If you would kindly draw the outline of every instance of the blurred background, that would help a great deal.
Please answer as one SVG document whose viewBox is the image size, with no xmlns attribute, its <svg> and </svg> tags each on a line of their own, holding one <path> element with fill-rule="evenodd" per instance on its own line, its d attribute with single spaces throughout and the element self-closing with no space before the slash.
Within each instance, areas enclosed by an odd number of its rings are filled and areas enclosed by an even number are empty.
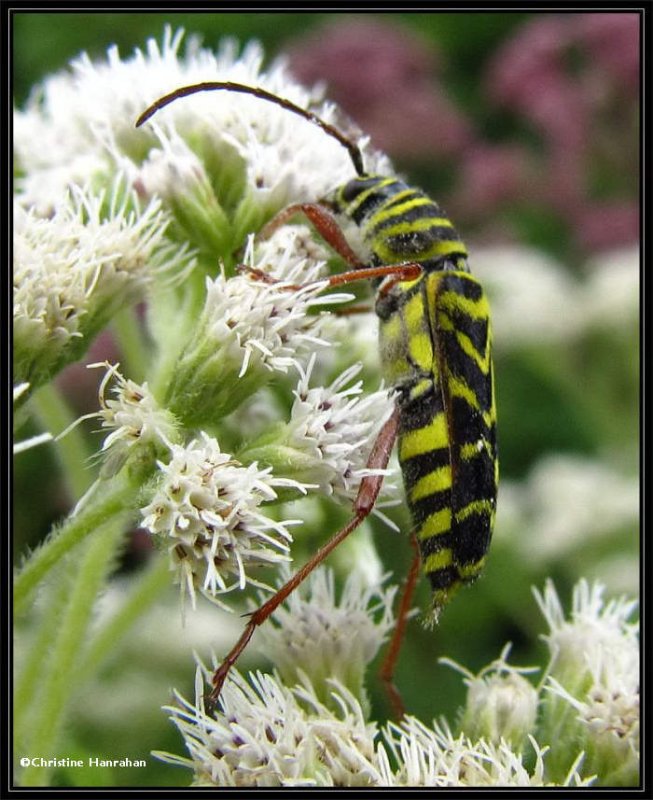
<svg viewBox="0 0 653 800">
<path fill-rule="evenodd" d="M 13 81 L 16 105 L 22 105 L 37 82 L 83 51 L 101 60 L 112 43 L 127 57 L 151 37 L 161 40 L 165 24 L 200 35 L 204 47 L 215 47 L 223 37 L 261 41 L 270 60 L 283 55 L 296 78 L 307 84 L 324 82 L 328 93 L 391 158 L 399 172 L 442 204 L 469 246 L 471 268 L 487 287 L 493 310 L 501 479 L 497 527 L 485 577 L 459 595 L 433 632 L 412 621 L 396 674 L 408 710 L 426 721 L 445 713 L 451 721 L 465 693 L 459 676 L 436 661 L 445 654 L 475 672 L 497 656 L 506 640 L 513 642 L 511 660 L 518 665 L 540 664 L 544 652 L 537 637 L 545 630 L 530 589 L 552 576 L 565 605 L 577 578 L 601 579 L 611 593 L 639 594 L 639 65 L 640 19 L 636 13 L 417 13 L 373 15 L 307 13 L 52 13 L 20 11 L 13 15 Z M 169 686 L 192 694 L 191 647 L 202 641 L 219 649 L 209 608 L 187 620 L 185 633 L 171 630 L 171 611 L 154 610 L 134 640 L 117 643 L 116 659 L 103 671 L 103 687 L 80 688 L 79 712 L 70 726 L 72 747 L 149 759 L 149 768 L 107 773 L 101 781 L 150 785 L 188 782 L 188 775 L 147 756 L 152 748 L 181 752 L 180 740 L 158 707 L 170 699 Z M 57 481 L 55 461 L 46 447 L 19 457 L 15 469 L 15 554 L 17 561 L 70 506 Z M 380 527 L 374 541 L 398 581 L 408 567 L 411 551 L 404 539 Z M 136 532 L 114 587 L 115 593 L 149 558 L 148 542 Z M 66 371 L 59 378 L 83 413 L 94 396 L 97 374 L 87 396 L 82 396 L 80 373 Z M 383 719 L 389 710 L 371 678 L 376 719 Z M 344 574 L 348 551 L 334 562 Z M 62 785 L 74 780 L 63 770 L 56 778 Z M 421 606 L 428 604 L 427 586 L 420 586 Z M 410 523 L 399 511 L 397 519 L 404 528 Z M 219 634 L 231 642 L 232 630 Z"/>
</svg>

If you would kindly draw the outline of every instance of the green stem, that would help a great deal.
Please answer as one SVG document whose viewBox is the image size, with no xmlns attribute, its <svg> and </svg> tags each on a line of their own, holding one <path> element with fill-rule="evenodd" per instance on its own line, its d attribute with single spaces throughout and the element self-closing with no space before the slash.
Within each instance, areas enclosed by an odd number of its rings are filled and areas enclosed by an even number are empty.
<svg viewBox="0 0 653 800">
<path fill-rule="evenodd" d="M 160 400 L 165 396 L 167 388 L 172 380 L 182 352 L 192 338 L 192 333 L 196 328 L 201 317 L 206 297 L 205 277 L 200 270 L 195 270 L 184 285 L 183 297 L 171 292 L 156 292 L 151 296 L 148 311 L 148 321 L 158 348 L 158 357 L 154 370 L 149 370 L 149 386 L 154 396 Z"/>
<path fill-rule="evenodd" d="M 143 332 L 143 326 L 137 315 L 137 310 L 131 306 L 118 312 L 112 322 L 112 326 L 119 348 L 123 367 L 122 372 L 131 379 L 137 382 L 142 382 L 147 375 L 148 367 L 148 348 L 145 342 Z"/>
<path fill-rule="evenodd" d="M 125 510 L 133 503 L 138 487 L 132 487 L 122 480 L 116 479 L 112 482 L 101 483 L 100 488 L 104 490 L 101 498 L 94 503 L 93 499 L 74 516 L 68 518 L 59 528 L 55 529 L 46 541 L 36 550 L 31 555 L 25 564 L 15 577 L 14 586 L 14 606 L 16 614 L 23 613 L 33 592 L 46 574 L 62 557 L 87 536 Z"/>
<path fill-rule="evenodd" d="M 81 681 L 94 672 L 100 663 L 115 650 L 116 642 L 120 640 L 129 629 L 158 598 L 165 589 L 170 586 L 170 574 L 168 560 L 156 554 L 154 563 L 142 576 L 120 608 L 108 622 L 99 630 L 91 641 L 80 669 L 79 677 Z"/>
<path fill-rule="evenodd" d="M 66 583 L 68 598 L 58 625 L 57 632 L 49 658 L 45 659 L 40 680 L 37 684 L 29 715 L 32 735 L 27 742 L 28 753 L 49 759 L 57 755 L 60 735 L 68 702 L 78 685 L 76 677 L 79 654 L 83 647 L 93 613 L 94 603 L 113 565 L 119 543 L 123 536 L 123 520 L 114 520 L 108 525 L 102 526 L 86 544 L 82 558 L 70 559 Z M 52 767 L 29 765 L 22 774 L 21 786 L 47 786 Z"/>
<path fill-rule="evenodd" d="M 27 733 L 31 730 L 30 717 L 35 690 L 42 678 L 44 655 L 51 650 L 59 628 L 68 596 L 69 586 L 65 577 L 61 580 L 53 583 L 39 608 L 42 612 L 36 631 L 28 640 L 29 650 L 22 659 L 17 659 L 15 671 L 14 698 L 14 730 L 16 751 L 27 752 L 26 745 Z M 21 635 L 29 635 L 17 629 L 16 643 L 21 643 Z"/>
<path fill-rule="evenodd" d="M 55 454 L 61 466 L 69 496 L 74 499 L 81 497 L 91 484 L 93 475 L 88 467 L 89 459 L 92 453 L 80 426 L 73 426 L 63 438 L 56 443 Z M 32 401 L 32 407 L 42 427 L 56 436 L 74 423 L 76 417 L 54 383 L 50 382 L 35 392 Z"/>
</svg>

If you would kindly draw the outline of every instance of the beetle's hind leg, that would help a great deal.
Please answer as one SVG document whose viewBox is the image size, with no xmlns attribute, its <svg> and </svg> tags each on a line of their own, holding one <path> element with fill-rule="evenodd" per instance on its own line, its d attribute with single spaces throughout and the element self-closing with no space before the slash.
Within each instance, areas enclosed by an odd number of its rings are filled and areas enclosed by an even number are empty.
<svg viewBox="0 0 653 800">
<path fill-rule="evenodd" d="M 397 613 L 397 618 L 392 636 L 379 670 L 379 676 L 383 684 L 396 719 L 401 719 L 405 714 L 405 709 L 402 697 L 393 680 L 397 661 L 411 609 L 411 604 L 418 578 L 421 559 L 419 548 L 416 536 L 412 532 L 410 540 L 414 553 L 408 573 L 406 577 Z"/>
<path fill-rule="evenodd" d="M 383 475 L 367 475 L 362 479 L 353 505 L 354 513 L 349 522 L 342 528 L 285 584 L 267 601 L 252 613 L 241 636 L 212 676 L 213 688 L 208 698 L 208 707 L 214 707 L 229 671 L 249 642 L 254 632 L 294 590 L 351 532 L 357 528 L 373 509 L 383 482 Z M 399 421 L 399 410 L 395 408 L 377 436 L 367 462 L 367 468 L 371 470 L 382 470 L 386 468 L 395 442 Z"/>
</svg>

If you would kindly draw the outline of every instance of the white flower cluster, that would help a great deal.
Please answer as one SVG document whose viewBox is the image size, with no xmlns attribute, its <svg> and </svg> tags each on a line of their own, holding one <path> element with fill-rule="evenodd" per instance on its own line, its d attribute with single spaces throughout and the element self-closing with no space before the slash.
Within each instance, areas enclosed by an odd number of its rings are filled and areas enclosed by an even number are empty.
<svg viewBox="0 0 653 800">
<path fill-rule="evenodd" d="M 353 572 L 346 581 L 339 599 L 336 592 L 334 575 L 331 570 L 318 569 L 308 578 L 306 587 L 292 593 L 285 602 L 274 611 L 268 624 L 261 626 L 258 635 L 261 649 L 275 665 L 285 683 L 292 686 L 304 674 L 316 689 L 327 686 L 328 680 L 335 680 L 359 697 L 363 696 L 364 670 L 375 657 L 394 623 L 392 608 L 396 587 L 392 586 L 385 589 L 378 585 L 365 586 L 361 572 Z M 328 703 L 328 698 L 322 697 L 323 702 Z"/>
<path fill-rule="evenodd" d="M 362 381 L 352 382 L 362 370 L 362 364 L 353 365 L 340 374 L 329 386 L 308 388 L 316 357 L 312 357 L 297 386 L 290 419 L 284 437 L 284 444 L 301 452 L 306 460 L 303 466 L 325 495 L 334 495 L 353 501 L 363 477 L 373 474 L 390 474 L 391 470 L 372 470 L 367 467 L 367 461 L 377 435 L 392 412 L 394 404 L 391 394 L 383 389 L 363 395 Z M 389 484 L 383 487 L 387 495 L 395 489 Z"/>
<path fill-rule="evenodd" d="M 267 278 L 252 268 L 228 279 L 223 273 L 214 279 L 206 278 L 206 300 L 194 334 L 182 352 L 171 376 L 168 392 L 170 406 L 177 415 L 193 424 L 221 419 L 262 387 L 276 373 L 286 373 L 292 367 L 301 372 L 303 363 L 317 347 L 329 347 L 329 341 L 319 336 L 327 314 L 309 313 L 317 306 L 341 303 L 351 299 L 351 295 L 341 292 L 322 295 L 327 282 L 317 279 L 322 268 L 322 263 L 308 264 L 305 259 L 296 260 L 291 247 L 281 262 L 287 276 L 281 281 Z"/>
<path fill-rule="evenodd" d="M 303 106 L 315 106 L 321 95 L 289 80 L 283 64 L 277 61 L 262 72 L 263 52 L 257 43 L 249 44 L 240 54 L 235 42 L 226 40 L 217 52 L 199 46 L 198 40 L 191 38 L 182 54 L 183 31 L 167 28 L 161 46 L 151 38 L 145 52 L 137 49 L 131 57 L 122 59 L 116 47 L 110 48 L 106 62 L 93 62 L 85 53 L 71 63 L 71 72 L 50 76 L 33 95 L 25 110 L 15 112 L 15 128 L 18 162 L 25 173 L 20 184 L 24 201 L 47 215 L 70 182 L 83 183 L 99 171 L 106 171 L 117 154 L 121 167 L 128 170 L 131 179 L 137 180 L 139 170 L 133 156 L 142 151 L 143 131 L 133 128 L 137 117 L 155 99 L 181 86 L 211 80 L 233 81 L 262 87 Z M 201 151 L 214 154 L 227 147 L 237 151 L 246 165 L 248 186 L 265 203 L 272 198 L 279 207 L 292 200 L 312 198 L 345 181 L 353 172 L 344 149 L 308 122 L 299 122 L 295 116 L 252 97 L 225 92 L 200 94 L 172 105 L 158 116 L 152 126 L 162 154 L 149 160 L 141 184 L 147 190 L 162 183 L 152 172 L 153 164 L 174 169 L 175 131 L 186 141 L 196 141 Z M 322 106 L 318 111 L 328 122 L 335 112 L 332 106 Z"/>
<path fill-rule="evenodd" d="M 538 707 L 538 691 L 523 675 L 537 670 L 537 668 L 518 668 L 508 664 L 507 657 L 512 645 L 507 644 L 498 658 L 475 675 L 449 659 L 444 658 L 440 659 L 441 663 L 446 663 L 465 675 L 465 682 L 468 687 L 467 700 L 461 723 L 461 727 L 469 737 L 478 738 L 482 737 L 491 743 L 500 744 L 504 739 L 517 749 L 521 747 L 526 736 L 534 729 Z"/>
<path fill-rule="evenodd" d="M 107 371 L 100 385 L 99 392 L 100 411 L 96 414 L 101 420 L 102 428 L 110 431 L 103 441 L 101 451 L 108 454 L 103 470 L 104 474 L 111 474 L 120 467 L 132 449 L 137 446 L 143 447 L 150 443 L 159 448 L 170 449 L 176 436 L 177 424 L 172 415 L 158 404 L 150 391 L 146 382 L 141 384 L 126 378 L 119 372 L 118 365 L 104 364 L 92 364 L 88 367 L 106 367 Z M 110 379 L 116 379 L 112 389 L 113 397 L 106 398 L 106 390 Z"/>
<path fill-rule="evenodd" d="M 577 558 L 580 553 L 591 555 L 595 549 L 600 560 L 592 569 L 615 591 L 625 591 L 636 581 L 639 571 L 636 535 L 640 525 L 640 483 L 638 475 L 629 475 L 605 461 L 575 455 L 558 453 L 541 458 L 523 483 L 518 484 L 507 480 L 502 483 L 497 528 L 510 538 L 510 545 L 526 562 L 541 565 Z M 603 555 L 610 540 L 624 530 L 632 530 L 631 547 L 614 548 Z"/>
<path fill-rule="evenodd" d="M 276 521 L 260 511 L 260 504 L 277 499 L 275 488 L 283 487 L 305 492 L 304 486 L 296 481 L 272 476 L 271 469 L 259 469 L 256 463 L 243 466 L 221 450 L 216 440 L 202 432 L 200 439 L 185 446 L 173 445 L 168 463 L 159 462 L 159 483 L 148 505 L 142 509 L 142 526 L 162 539 L 178 571 L 182 592 L 186 589 L 194 605 L 196 584 L 211 596 L 257 581 L 247 574 L 246 569 L 287 559 L 288 543 L 292 539 L 287 527 L 302 522 L 298 520 Z M 232 576 L 237 577 L 235 582 L 227 583 Z"/>
<path fill-rule="evenodd" d="M 536 592 L 536 598 L 551 630 L 545 638 L 553 657 L 546 684 L 548 691 L 572 707 L 580 724 L 579 736 L 591 757 L 592 766 L 597 769 L 606 750 L 619 766 L 619 773 L 637 773 L 639 768 L 640 690 L 638 623 L 629 621 L 637 607 L 637 602 L 621 599 L 604 602 L 604 586 L 598 583 L 591 585 L 583 580 L 574 588 L 571 619 L 565 620 L 559 599 L 550 581 L 542 594 Z"/>
<path fill-rule="evenodd" d="M 385 760 L 384 781 L 381 785 L 395 786 L 466 787 L 492 786 L 497 787 L 540 787 L 548 785 L 575 786 L 589 785 L 592 781 L 582 778 L 578 770 L 582 757 L 577 759 L 561 783 L 551 784 L 545 781 L 545 754 L 549 748 L 540 748 L 534 738 L 530 736 L 530 743 L 535 754 L 534 766 L 526 767 L 522 752 L 513 748 L 507 741 L 501 740 L 495 744 L 483 739 L 473 741 L 463 733 L 455 736 L 446 725 L 434 722 L 433 727 L 428 727 L 414 717 L 408 717 L 398 725 L 390 723 L 385 734 L 389 750 L 400 765 L 399 769 L 394 773 L 388 769 L 389 761 Z"/>
<path fill-rule="evenodd" d="M 572 613 L 567 621 L 551 583 L 537 599 L 551 629 L 546 639 L 554 659 L 542 693 L 522 676 L 534 668 L 517 668 L 507 665 L 508 644 L 495 661 L 475 676 L 462 669 L 470 691 L 457 734 L 443 720 L 428 726 L 411 715 L 380 729 L 367 719 L 360 693 L 347 677 L 347 669 L 363 671 L 381 644 L 391 623 L 390 606 L 393 593 L 350 580 L 337 604 L 332 579 L 321 567 L 280 610 L 262 637 L 262 645 L 280 670 L 274 675 L 253 674 L 248 682 L 234 670 L 223 687 L 218 710 L 210 713 L 204 707 L 203 692 L 211 673 L 203 667 L 197 673 L 195 704 L 178 697 L 178 705 L 168 709 L 187 744 L 189 759 L 159 753 L 165 760 L 194 769 L 196 785 L 273 786 L 477 787 L 589 786 L 623 759 L 621 778 L 632 782 L 633 764 L 639 757 L 639 715 L 634 626 L 626 621 L 635 606 L 623 600 L 603 603 L 602 587 L 581 582 L 575 589 Z M 600 751 L 603 763 L 591 746 L 590 737 L 611 739 Z M 374 607 L 373 597 L 384 613 L 376 621 L 363 619 Z M 548 720 L 546 705 L 550 697 L 562 703 Z M 578 740 L 578 724 L 588 727 L 585 741 Z"/>
<path fill-rule="evenodd" d="M 308 312 L 313 306 L 345 302 L 351 299 L 351 295 L 342 293 L 320 296 L 326 284 L 322 281 L 316 283 L 311 279 L 320 272 L 320 264 L 307 268 L 306 262 L 297 262 L 284 282 L 267 283 L 246 274 L 227 279 L 222 275 L 211 281 L 207 279 L 207 297 L 205 311 L 208 333 L 224 353 L 226 360 L 240 363 L 239 377 L 243 376 L 250 366 L 261 364 L 265 369 L 286 372 L 290 366 L 300 367 L 301 357 L 318 346 L 328 347 L 329 342 L 319 337 L 321 316 L 308 316 Z M 299 287 L 293 280 L 293 276 L 302 282 Z"/>
<path fill-rule="evenodd" d="M 366 723 L 360 706 L 353 695 L 334 681 L 329 684 L 338 712 L 322 704 L 308 681 L 289 690 L 272 676 L 258 673 L 250 676 L 250 684 L 236 671 L 232 672 L 221 694 L 222 712 L 213 718 L 204 712 L 202 696 L 208 673 L 200 667 L 197 674 L 195 706 L 178 696 L 179 705 L 168 709 L 185 740 L 191 758 L 187 759 L 157 753 L 166 761 L 195 769 L 194 786 L 272 787 L 277 786 L 364 786 L 379 785 L 379 772 L 374 763 L 374 726 Z"/>
<path fill-rule="evenodd" d="M 181 267 L 187 260 L 185 254 L 164 242 L 166 223 L 157 199 L 140 211 L 132 193 L 126 191 L 121 178 L 115 182 L 110 197 L 103 192 L 96 196 L 74 186 L 49 218 L 38 217 L 32 208 L 27 211 L 19 204 L 15 205 L 14 253 L 14 332 L 16 369 L 32 380 L 41 381 L 59 368 L 64 359 L 72 360 L 82 340 L 93 336 L 121 307 L 140 298 L 145 287 L 159 270 Z"/>
<path fill-rule="evenodd" d="M 196 786 L 379 786 L 382 778 L 375 752 L 376 726 L 368 722 L 358 699 L 365 666 L 375 657 L 393 621 L 392 612 L 394 589 L 378 585 L 365 587 L 357 574 L 349 577 L 337 601 L 333 572 L 319 567 L 273 616 L 273 624 L 260 628 L 262 648 L 274 659 L 280 657 L 279 667 L 286 683 L 272 676 L 259 673 L 250 676 L 249 683 L 234 669 L 220 694 L 220 712 L 213 717 L 205 711 L 202 694 L 212 672 L 200 665 L 197 672 L 195 706 L 178 696 L 179 705 L 168 709 L 187 744 L 190 760 L 162 754 L 163 759 L 194 768 Z"/>
<path fill-rule="evenodd" d="M 545 748 L 540 748 L 534 738 L 529 739 L 535 755 L 535 765 L 527 768 L 523 754 L 502 740 L 495 745 L 485 740 L 471 741 L 465 734 L 454 735 L 445 724 L 425 725 L 414 717 L 406 717 L 399 725 L 391 723 L 382 731 L 383 741 L 379 741 L 377 725 L 368 722 L 357 698 L 336 680 L 327 680 L 331 703 L 323 704 L 305 676 L 291 689 L 271 675 L 252 674 L 248 682 L 235 670 L 221 691 L 221 711 L 213 717 L 205 712 L 202 696 L 209 673 L 199 668 L 194 705 L 178 696 L 178 705 L 167 708 L 184 739 L 190 755 L 189 759 L 162 753 L 155 754 L 167 762 L 194 769 L 194 786 L 233 786 L 436 787 L 515 786 L 530 787 L 551 785 L 582 786 L 592 783 L 578 772 L 582 757 L 578 757 L 561 783 L 552 784 L 545 782 Z"/>
</svg>

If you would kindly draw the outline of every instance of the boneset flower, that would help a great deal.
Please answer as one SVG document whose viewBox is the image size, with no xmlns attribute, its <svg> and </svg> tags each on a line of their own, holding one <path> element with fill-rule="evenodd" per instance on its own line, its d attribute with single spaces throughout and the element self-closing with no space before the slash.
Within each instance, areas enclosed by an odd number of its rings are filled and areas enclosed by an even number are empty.
<svg viewBox="0 0 653 800">
<path fill-rule="evenodd" d="M 99 396 L 100 411 L 93 415 L 101 419 L 102 428 L 110 431 L 103 441 L 101 451 L 106 458 L 101 472 L 105 476 L 113 474 L 122 466 L 130 454 L 138 448 L 142 451 L 152 447 L 155 454 L 169 450 L 178 437 L 178 424 L 173 415 L 157 403 L 146 383 L 140 384 L 124 377 L 118 370 L 118 365 L 104 364 L 89 365 L 89 367 L 105 366 L 108 370 L 100 385 Z M 112 378 L 115 382 L 112 387 L 113 397 L 106 398 L 106 389 Z"/>
<path fill-rule="evenodd" d="M 396 590 L 394 586 L 385 589 L 380 586 L 364 587 L 360 572 L 353 572 L 346 581 L 339 599 L 336 594 L 335 577 L 332 571 L 319 568 L 272 615 L 269 623 L 261 627 L 259 634 L 261 649 L 275 665 L 285 683 L 291 686 L 303 673 L 310 680 L 322 702 L 329 706 L 330 687 L 327 680 L 335 679 L 359 698 L 364 698 L 364 676 L 366 667 L 374 659 L 394 624 L 392 606 Z"/>
<path fill-rule="evenodd" d="M 353 382 L 360 372 L 361 364 L 355 364 L 345 370 L 328 386 L 310 388 L 310 381 L 315 362 L 313 355 L 297 386 L 289 421 L 268 436 L 250 444 L 246 451 L 249 457 L 264 458 L 271 463 L 283 462 L 288 473 L 318 485 L 318 491 L 328 496 L 335 496 L 351 502 L 355 497 L 363 477 L 373 474 L 388 474 L 390 470 L 368 469 L 367 460 L 377 436 L 393 409 L 393 400 L 385 389 L 363 395 L 362 381 Z M 388 484 L 384 488 L 390 496 L 395 487 Z"/>
<path fill-rule="evenodd" d="M 632 701 L 635 696 L 632 629 L 626 621 L 634 605 L 621 600 L 603 604 L 601 588 L 581 581 L 574 591 L 574 610 L 567 621 L 551 583 L 538 599 L 552 631 L 546 638 L 554 654 L 560 654 L 576 634 L 576 657 L 585 685 L 572 692 L 562 686 L 559 665 L 566 660 L 554 658 L 549 675 L 535 688 L 522 675 L 535 669 L 508 666 L 509 644 L 504 647 L 499 658 L 475 675 L 446 660 L 465 675 L 470 693 L 456 732 L 443 718 L 428 725 L 410 714 L 379 729 L 367 716 L 363 684 L 347 672 L 347 664 L 362 671 L 374 655 L 391 624 L 390 602 L 395 588 L 365 587 L 358 576 L 347 581 L 340 602 L 336 602 L 332 575 L 321 565 L 296 594 L 291 595 L 259 632 L 262 648 L 278 667 L 274 675 L 252 674 L 247 681 L 234 669 L 224 686 L 216 709 L 206 711 L 203 698 L 212 673 L 201 665 L 197 672 L 195 704 L 178 697 L 178 705 L 169 710 L 184 739 L 191 758 L 158 754 L 166 760 L 194 769 L 196 785 L 306 785 L 402 787 L 546 786 L 631 785 L 637 781 L 639 714 Z M 597 648 L 603 655 L 599 662 L 591 652 Z"/>
<path fill-rule="evenodd" d="M 246 273 L 227 279 L 223 273 L 214 280 L 206 279 L 206 302 L 192 339 L 181 354 L 174 371 L 168 392 L 168 403 L 171 409 L 188 424 L 198 424 L 219 419 L 233 410 L 271 378 L 274 371 L 286 373 L 291 366 L 297 368 L 316 346 L 328 346 L 328 342 L 320 338 L 321 318 L 307 313 L 315 306 L 330 302 L 335 303 L 350 299 L 350 295 L 333 294 L 324 299 L 321 294 L 326 282 L 310 283 L 311 270 L 307 270 L 309 282 L 299 286 L 287 280 L 269 283 Z M 301 265 L 296 265 L 296 272 L 301 273 Z"/>
<path fill-rule="evenodd" d="M 460 671 L 466 676 L 465 681 L 468 687 L 468 692 L 466 704 L 460 726 L 470 738 L 483 738 L 492 743 L 498 744 L 503 740 L 510 743 L 515 750 L 520 750 L 528 735 L 534 731 L 538 705 L 538 690 L 522 675 L 538 668 L 517 668 L 508 664 L 506 660 L 511 646 L 507 645 L 503 650 L 499 658 L 474 675 L 447 659 L 441 659 L 442 663 L 447 663 Z"/>
<path fill-rule="evenodd" d="M 184 252 L 164 240 L 167 221 L 155 199 L 142 211 L 119 177 L 110 196 L 92 194 L 79 188 L 73 188 L 51 218 L 42 218 L 16 204 L 15 209 L 14 264 L 14 367 L 16 376 L 38 386 L 84 352 L 93 336 L 110 320 L 117 310 L 138 300 L 158 269 L 179 267 L 186 259 Z"/>
<path fill-rule="evenodd" d="M 571 620 L 564 620 L 560 602 L 551 582 L 547 583 L 543 593 L 534 593 L 551 631 L 545 636 L 552 657 L 544 700 L 544 727 L 550 737 L 565 735 L 564 739 L 584 748 L 587 753 L 587 770 L 595 770 L 604 785 L 632 785 L 639 780 L 639 644 L 637 623 L 628 622 L 638 603 L 623 598 L 605 603 L 603 598 L 604 588 L 599 582 L 592 585 L 583 580 L 574 588 Z"/>
<path fill-rule="evenodd" d="M 183 592 L 187 591 L 194 605 L 196 585 L 209 595 L 214 596 L 237 587 L 243 589 L 248 581 L 258 583 L 246 570 L 258 566 L 288 560 L 288 545 L 292 538 L 288 526 L 299 524 L 301 520 L 276 521 L 261 510 L 260 505 L 277 499 L 276 488 L 283 487 L 304 491 L 304 486 L 296 481 L 274 477 L 270 468 L 260 469 L 255 462 L 245 467 L 221 451 L 217 441 L 203 432 L 200 438 L 185 446 L 173 445 L 169 463 L 158 462 L 160 482 L 149 503 L 142 510 L 142 524 L 167 549 Z"/>
<path fill-rule="evenodd" d="M 374 744 L 375 726 L 366 723 L 359 705 L 353 695 L 333 680 L 332 693 L 337 702 L 335 713 L 320 702 L 308 680 L 290 690 L 272 676 L 259 673 L 251 675 L 248 682 L 234 669 L 221 692 L 220 709 L 213 717 L 205 712 L 202 696 L 211 673 L 200 666 L 197 671 L 195 705 L 177 696 L 178 706 L 167 708 L 185 740 L 191 758 L 184 759 L 166 754 L 156 754 L 165 760 L 192 768 L 195 773 L 194 786 L 355 786 L 378 785 L 379 774 L 374 764 Z"/>
<path fill-rule="evenodd" d="M 531 736 L 530 742 L 536 757 L 534 767 L 529 769 L 524 763 L 524 757 L 520 751 L 516 751 L 504 740 L 494 744 L 482 739 L 475 741 L 463 734 L 454 735 L 445 723 L 434 723 L 432 729 L 413 717 L 407 717 L 398 725 L 391 722 L 384 733 L 388 747 L 401 766 L 393 776 L 385 772 L 383 785 L 398 786 L 466 787 L 481 786 L 545 786 L 545 755 L 548 748 L 541 748 Z M 576 760 L 561 785 L 587 785 L 578 771 L 580 759 Z"/>
</svg>

